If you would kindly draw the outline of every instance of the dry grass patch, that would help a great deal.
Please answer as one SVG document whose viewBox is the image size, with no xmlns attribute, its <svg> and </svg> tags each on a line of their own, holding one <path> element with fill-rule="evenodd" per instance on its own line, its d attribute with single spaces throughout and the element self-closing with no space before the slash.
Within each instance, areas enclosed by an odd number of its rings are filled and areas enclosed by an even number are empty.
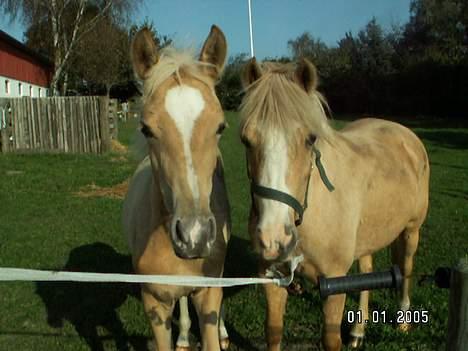
<svg viewBox="0 0 468 351">
<path fill-rule="evenodd" d="M 113 139 L 115 140 L 111 140 L 111 150 L 114 152 L 122 154 L 126 154 L 128 152 L 128 148 L 117 140 Z"/>
<path fill-rule="evenodd" d="M 123 199 L 127 192 L 129 183 L 128 179 L 121 183 L 111 187 L 103 187 L 97 186 L 94 182 L 79 189 L 79 191 L 74 193 L 75 196 L 84 197 L 105 197 L 117 199 Z"/>
</svg>

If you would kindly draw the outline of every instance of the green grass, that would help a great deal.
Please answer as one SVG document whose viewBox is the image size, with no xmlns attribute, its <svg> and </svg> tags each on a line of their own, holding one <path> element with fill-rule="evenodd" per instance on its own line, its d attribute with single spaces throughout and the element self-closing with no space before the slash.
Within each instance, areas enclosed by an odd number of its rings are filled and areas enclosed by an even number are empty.
<svg viewBox="0 0 468 351">
<path fill-rule="evenodd" d="M 130 272 L 130 261 L 120 224 L 121 200 L 105 198 L 84 198 L 73 195 L 82 187 L 94 183 L 99 186 L 110 186 L 120 183 L 133 172 L 136 163 L 112 155 L 62 155 L 29 154 L 25 155 L 0 155 L 0 266 L 85 271 Z M 123 350 L 126 343 L 136 350 L 146 350 L 146 343 L 151 334 L 139 297 L 137 287 L 125 285 L 9 282 L 0 284 L 0 350 L 90 350 L 103 344 L 105 350 Z M 431 162 L 431 199 L 429 216 L 422 230 L 415 266 L 416 273 L 429 273 L 439 266 L 450 266 L 467 254 L 468 208 L 468 129 L 458 128 L 427 127 L 421 122 L 413 128 L 426 144 Z M 249 247 L 246 226 L 250 198 L 245 169 L 244 149 L 238 138 L 236 113 L 227 112 L 227 118 L 230 125 L 221 141 L 233 220 L 233 235 L 226 264 L 226 274 L 242 276 L 255 274 L 255 261 Z M 407 335 L 400 334 L 392 325 L 370 324 L 364 350 L 444 350 L 446 334 L 448 303 L 448 291 L 439 289 L 429 284 L 413 288 L 413 309 L 429 310 L 430 320 L 429 325 L 418 325 Z M 265 303 L 261 287 L 225 289 L 226 322 L 233 342 L 232 350 L 255 350 L 264 348 L 263 320 Z M 320 345 L 321 305 L 318 292 L 309 288 L 301 297 L 290 297 L 285 318 L 285 350 L 318 350 Z M 396 311 L 397 305 L 393 293 L 379 290 L 371 295 L 371 307 L 376 310 Z M 136 122 L 131 120 L 120 128 L 121 141 L 129 144 Z M 376 269 L 385 269 L 390 265 L 388 249 L 376 255 Z M 357 295 L 350 295 L 346 306 L 348 310 L 357 308 Z M 343 323 L 344 336 L 349 326 Z"/>
</svg>

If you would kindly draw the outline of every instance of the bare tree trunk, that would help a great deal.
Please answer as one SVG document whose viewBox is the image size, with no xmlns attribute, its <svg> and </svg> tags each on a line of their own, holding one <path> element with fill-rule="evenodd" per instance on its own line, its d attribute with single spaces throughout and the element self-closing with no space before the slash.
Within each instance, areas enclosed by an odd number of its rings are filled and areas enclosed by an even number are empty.
<svg viewBox="0 0 468 351">
<path fill-rule="evenodd" d="M 59 76 L 57 76 L 57 69 L 61 64 L 62 58 L 61 51 L 59 45 L 59 24 L 58 26 L 59 20 L 58 15 L 57 0 L 51 0 L 50 6 L 52 31 L 54 52 L 54 74 L 52 78 L 51 84 L 52 94 L 54 96 L 59 95 L 58 82 Z"/>
<path fill-rule="evenodd" d="M 82 20 L 85 8 L 87 4 L 88 0 L 80 0 L 79 7 L 76 16 L 71 37 L 68 42 L 65 35 L 63 35 L 62 43 L 60 43 L 60 31 L 64 33 L 63 26 L 59 29 L 61 22 L 61 14 L 63 9 L 59 10 L 57 6 L 57 0 L 51 0 L 50 7 L 52 23 L 52 30 L 54 42 L 54 60 L 55 68 L 51 83 L 53 95 L 59 95 L 58 83 L 66 70 L 65 69 L 71 54 L 78 41 L 88 32 L 93 29 L 98 22 L 107 12 L 113 3 L 113 1 L 107 2 L 103 9 L 94 17 L 83 26 L 82 25 Z"/>
<path fill-rule="evenodd" d="M 62 88 L 62 94 L 64 97 L 67 93 L 68 85 L 69 75 L 68 71 L 65 71 L 64 76 L 64 78 Z"/>
</svg>

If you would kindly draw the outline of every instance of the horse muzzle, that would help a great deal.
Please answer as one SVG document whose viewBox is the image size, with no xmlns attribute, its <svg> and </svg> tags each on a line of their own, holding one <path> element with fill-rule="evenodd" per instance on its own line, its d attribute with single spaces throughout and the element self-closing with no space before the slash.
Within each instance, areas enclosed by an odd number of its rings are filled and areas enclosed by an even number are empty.
<svg viewBox="0 0 468 351">
<path fill-rule="evenodd" d="M 298 237 L 296 228 L 291 226 L 285 226 L 285 231 L 281 235 L 275 236 L 268 235 L 267 232 L 263 232 L 260 228 L 257 228 L 258 240 L 258 250 L 264 261 L 268 261 L 281 262 L 289 260 L 290 256 L 296 248 L 298 240 Z"/>
<path fill-rule="evenodd" d="M 180 258 L 187 259 L 203 258 L 207 257 L 211 254 L 216 238 L 216 222 L 213 215 L 207 216 L 189 216 L 183 217 L 175 216 L 171 222 L 170 235 L 173 247 L 175 252 Z"/>
</svg>

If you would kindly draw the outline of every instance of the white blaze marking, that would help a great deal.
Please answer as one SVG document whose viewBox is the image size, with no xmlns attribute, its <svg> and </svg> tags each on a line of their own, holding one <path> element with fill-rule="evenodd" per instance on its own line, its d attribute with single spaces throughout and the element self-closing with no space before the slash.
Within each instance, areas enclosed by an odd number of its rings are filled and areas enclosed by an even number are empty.
<svg viewBox="0 0 468 351">
<path fill-rule="evenodd" d="M 286 184 L 286 177 L 288 169 L 288 150 L 286 140 L 283 134 L 279 133 L 272 133 L 265 141 L 264 158 L 264 162 L 259 181 L 260 185 L 282 191 L 286 193 L 291 194 Z M 288 224 L 288 216 L 289 206 L 278 201 L 257 197 L 261 218 L 259 225 L 260 229 L 270 224 L 281 222 Z"/>
<path fill-rule="evenodd" d="M 165 108 L 175 123 L 177 128 L 182 135 L 187 171 L 187 180 L 195 200 L 199 198 L 198 180 L 193 165 L 192 154 L 190 146 L 194 124 L 200 115 L 204 108 L 205 102 L 201 93 L 198 89 L 185 85 L 182 85 L 171 88 L 167 93 L 165 99 Z"/>
</svg>

